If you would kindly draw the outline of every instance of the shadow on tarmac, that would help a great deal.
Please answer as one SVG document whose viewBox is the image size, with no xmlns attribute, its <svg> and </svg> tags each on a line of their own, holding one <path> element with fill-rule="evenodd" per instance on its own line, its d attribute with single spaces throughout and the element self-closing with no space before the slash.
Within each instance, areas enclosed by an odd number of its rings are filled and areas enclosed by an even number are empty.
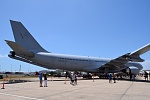
<svg viewBox="0 0 150 100">
<path fill-rule="evenodd" d="M 14 80 L 12 81 L 6 81 L 5 84 L 10 84 L 23 83 L 27 82 L 31 82 L 33 81 L 25 80 Z"/>
<path fill-rule="evenodd" d="M 145 80 L 137 78 L 135 80 L 131 80 L 127 77 L 124 78 L 116 80 L 117 81 L 126 81 L 137 82 L 141 82 L 150 83 L 150 80 L 146 81 L 148 80 Z M 109 79 L 99 78 L 102 79 L 107 80 Z"/>
</svg>

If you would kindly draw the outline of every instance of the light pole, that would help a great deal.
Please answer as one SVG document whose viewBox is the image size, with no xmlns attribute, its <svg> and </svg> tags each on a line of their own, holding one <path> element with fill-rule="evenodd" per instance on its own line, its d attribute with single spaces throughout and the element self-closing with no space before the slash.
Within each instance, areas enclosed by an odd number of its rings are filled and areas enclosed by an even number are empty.
<svg viewBox="0 0 150 100">
<path fill-rule="evenodd" d="M 11 65 L 11 73 L 12 71 L 12 63 Z"/>
<path fill-rule="evenodd" d="M 21 72 L 21 66 L 20 64 L 19 72 Z M 19 75 L 19 79 L 20 81 L 20 77 Z"/>
<path fill-rule="evenodd" d="M 20 67 L 19 72 L 21 72 L 21 64 Z"/>
</svg>

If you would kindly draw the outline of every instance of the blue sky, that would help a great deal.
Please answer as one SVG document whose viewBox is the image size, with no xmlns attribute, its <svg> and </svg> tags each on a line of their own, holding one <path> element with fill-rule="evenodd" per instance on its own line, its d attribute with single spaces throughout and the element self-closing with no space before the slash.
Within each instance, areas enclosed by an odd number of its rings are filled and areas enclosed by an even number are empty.
<svg viewBox="0 0 150 100">
<path fill-rule="evenodd" d="M 21 64 L 21 71 L 36 71 L 45 69 L 38 66 L 34 66 L 20 61 L 13 60 L 7 57 L 8 54 L 11 49 L 7 45 L 4 41 L 6 39 L 15 41 L 14 40 L 9 20 L 11 19 L 14 20 L 21 21 L 24 25 L 40 44 L 47 50 L 51 52 L 57 53 L 78 55 L 87 56 L 91 56 L 109 58 L 115 58 L 129 52 L 131 52 L 145 45 L 150 42 L 150 1 L 146 0 L 142 1 L 143 0 L 37 0 L 1 0 L 0 7 L 0 71 L 18 71 Z M 150 51 L 141 56 L 146 60 L 150 60 Z"/>
</svg>

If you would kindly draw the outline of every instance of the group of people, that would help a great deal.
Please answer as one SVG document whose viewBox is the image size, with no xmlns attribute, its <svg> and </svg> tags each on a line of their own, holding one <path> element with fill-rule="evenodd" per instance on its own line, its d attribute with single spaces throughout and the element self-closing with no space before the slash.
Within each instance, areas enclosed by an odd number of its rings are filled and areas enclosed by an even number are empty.
<svg viewBox="0 0 150 100">
<path fill-rule="evenodd" d="M 110 73 L 108 75 L 109 83 L 113 83 L 112 82 L 113 79 L 115 84 L 116 83 L 117 77 L 117 75 Z M 130 72 L 129 75 L 130 81 L 135 81 L 136 74 L 135 76 L 135 74 Z M 149 73 L 145 71 L 144 70 L 144 75 L 145 81 L 148 81 L 148 76 L 150 80 L 150 71 Z"/>
<path fill-rule="evenodd" d="M 40 73 L 39 77 L 40 83 L 40 87 L 43 87 L 42 82 L 43 84 L 43 80 L 42 77 L 44 77 L 44 87 L 47 87 L 47 74 L 46 73 L 44 74 Z"/>
<path fill-rule="evenodd" d="M 70 84 L 75 85 L 77 85 L 77 74 L 76 74 L 73 72 L 71 72 L 70 77 Z"/>
<path fill-rule="evenodd" d="M 43 87 L 42 83 L 43 85 L 43 76 L 44 78 L 44 87 L 47 87 L 47 74 L 46 73 L 44 74 L 40 73 L 39 76 L 40 83 L 40 87 Z M 77 74 L 73 72 L 72 71 L 69 77 L 70 77 L 70 84 L 75 85 L 77 85 Z M 66 77 L 67 79 L 67 76 L 70 74 L 67 74 Z"/>
<path fill-rule="evenodd" d="M 129 73 L 130 81 L 135 81 L 135 79 L 136 75 L 133 73 Z"/>
<path fill-rule="evenodd" d="M 77 74 L 73 72 L 69 73 L 71 74 L 67 73 L 66 74 L 66 79 L 69 75 L 70 80 L 70 84 L 75 85 L 77 85 Z M 40 73 L 39 77 L 40 83 L 40 87 L 43 87 L 42 82 L 43 84 L 43 79 L 42 79 L 44 76 L 44 87 L 47 87 L 47 74 L 46 73 L 44 74 Z M 108 75 L 109 83 L 112 83 L 112 79 L 113 80 L 115 84 L 117 79 L 119 77 L 113 73 L 114 74 L 110 73 Z M 135 75 L 130 73 L 130 80 L 135 80 Z M 148 74 L 145 70 L 145 75 L 144 76 L 146 81 L 148 81 Z M 149 75 L 150 77 L 150 72 Z M 122 76 L 121 77 L 122 79 Z"/>
<path fill-rule="evenodd" d="M 113 83 L 112 82 L 113 79 L 115 84 L 116 82 L 116 75 L 114 73 L 113 76 L 110 72 L 108 75 L 109 83 Z"/>
</svg>

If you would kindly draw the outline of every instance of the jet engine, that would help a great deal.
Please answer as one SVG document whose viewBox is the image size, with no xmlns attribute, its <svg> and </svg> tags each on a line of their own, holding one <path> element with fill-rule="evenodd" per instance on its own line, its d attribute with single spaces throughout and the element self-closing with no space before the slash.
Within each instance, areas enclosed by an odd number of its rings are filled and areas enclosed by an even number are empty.
<svg viewBox="0 0 150 100">
<path fill-rule="evenodd" d="M 132 66 L 134 67 L 128 67 L 130 68 L 130 72 L 136 75 L 140 73 L 139 72 L 140 70 L 136 67 Z"/>
</svg>

